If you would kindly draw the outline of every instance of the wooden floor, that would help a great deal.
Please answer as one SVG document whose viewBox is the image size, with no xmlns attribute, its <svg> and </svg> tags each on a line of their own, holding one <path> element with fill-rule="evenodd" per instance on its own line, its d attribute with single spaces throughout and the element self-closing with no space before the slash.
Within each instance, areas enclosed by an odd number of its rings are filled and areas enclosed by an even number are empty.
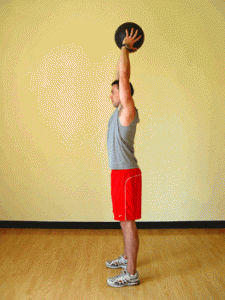
<svg viewBox="0 0 225 300">
<path fill-rule="evenodd" d="M 140 243 L 137 264 L 141 285 L 130 287 L 114 288 L 107 285 L 107 278 L 118 275 L 123 269 L 110 269 L 105 266 L 105 262 L 116 258 L 123 253 L 123 242 L 121 229 L 117 230 L 49 229 L 0 229 L 0 300 L 7 300 L 55 300 L 74 299 L 97 300 L 144 299 L 201 300 L 211 299 L 216 300 L 225 299 L 225 229 L 168 229 L 154 230 L 138 229 Z"/>
</svg>

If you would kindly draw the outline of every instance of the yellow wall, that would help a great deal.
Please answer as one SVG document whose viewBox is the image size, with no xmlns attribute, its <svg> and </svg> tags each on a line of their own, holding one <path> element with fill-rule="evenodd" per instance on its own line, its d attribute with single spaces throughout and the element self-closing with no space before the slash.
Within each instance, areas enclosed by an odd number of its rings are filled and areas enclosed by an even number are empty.
<svg viewBox="0 0 225 300">
<path fill-rule="evenodd" d="M 225 189 L 224 185 L 225 171 L 225 151 L 224 147 L 225 111 L 224 107 L 225 93 L 225 26 L 223 1 L 194 0 L 176 1 L 164 0 L 160 1 L 150 0 L 121 1 L 117 0 L 86 1 L 82 0 L 71 1 L 59 0 L 19 1 L 2 1 L 0 7 L 0 129 L 0 220 L 53 221 L 113 221 L 107 146 L 107 126 L 114 109 L 109 97 L 120 52 L 114 41 L 114 35 L 117 28 L 125 22 L 135 22 L 141 26 L 145 34 L 144 45 L 135 53 L 130 54 L 131 72 L 130 80 L 134 87 L 134 100 L 140 117 L 135 140 L 135 153 L 142 172 L 142 221 L 221 220 L 225 219 Z"/>
</svg>

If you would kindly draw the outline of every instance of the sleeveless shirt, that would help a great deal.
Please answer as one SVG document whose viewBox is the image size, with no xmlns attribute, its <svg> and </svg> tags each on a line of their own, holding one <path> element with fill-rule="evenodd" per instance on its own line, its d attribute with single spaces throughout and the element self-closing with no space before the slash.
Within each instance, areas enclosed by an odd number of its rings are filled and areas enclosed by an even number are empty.
<svg viewBox="0 0 225 300">
<path fill-rule="evenodd" d="M 107 142 L 109 162 L 109 168 L 113 170 L 129 169 L 138 168 L 137 160 L 134 154 L 134 141 L 136 130 L 136 125 L 140 122 L 138 112 L 138 108 L 137 110 L 135 106 L 136 112 L 135 118 L 129 126 L 122 126 L 119 119 L 119 108 L 117 108 L 111 117 L 108 123 Z"/>
</svg>

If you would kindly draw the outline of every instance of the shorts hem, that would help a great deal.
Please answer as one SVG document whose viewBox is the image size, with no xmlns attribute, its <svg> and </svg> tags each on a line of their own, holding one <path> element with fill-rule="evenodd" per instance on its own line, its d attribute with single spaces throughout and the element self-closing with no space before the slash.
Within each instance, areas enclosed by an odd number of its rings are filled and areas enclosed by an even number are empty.
<svg viewBox="0 0 225 300">
<path fill-rule="evenodd" d="M 114 217 L 115 222 L 116 221 L 120 221 L 120 222 L 124 221 L 128 221 L 137 220 L 141 219 L 141 217 L 133 218 L 124 220 L 126 219 L 123 218 L 121 219 Z"/>
</svg>

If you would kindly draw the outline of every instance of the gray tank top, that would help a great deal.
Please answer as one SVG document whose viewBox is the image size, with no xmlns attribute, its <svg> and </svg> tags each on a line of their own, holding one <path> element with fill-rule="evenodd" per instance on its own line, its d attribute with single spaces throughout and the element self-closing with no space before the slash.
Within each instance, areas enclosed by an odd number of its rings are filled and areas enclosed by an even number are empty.
<svg viewBox="0 0 225 300">
<path fill-rule="evenodd" d="M 117 108 L 111 117 L 108 124 L 107 141 L 108 152 L 109 162 L 109 168 L 113 170 L 130 169 L 139 168 L 138 163 L 137 165 L 137 160 L 134 155 L 134 141 L 136 130 L 136 125 L 140 122 L 138 113 L 138 109 L 136 109 L 136 114 L 134 119 L 129 126 L 122 126 L 119 119 L 119 109 Z"/>
</svg>

